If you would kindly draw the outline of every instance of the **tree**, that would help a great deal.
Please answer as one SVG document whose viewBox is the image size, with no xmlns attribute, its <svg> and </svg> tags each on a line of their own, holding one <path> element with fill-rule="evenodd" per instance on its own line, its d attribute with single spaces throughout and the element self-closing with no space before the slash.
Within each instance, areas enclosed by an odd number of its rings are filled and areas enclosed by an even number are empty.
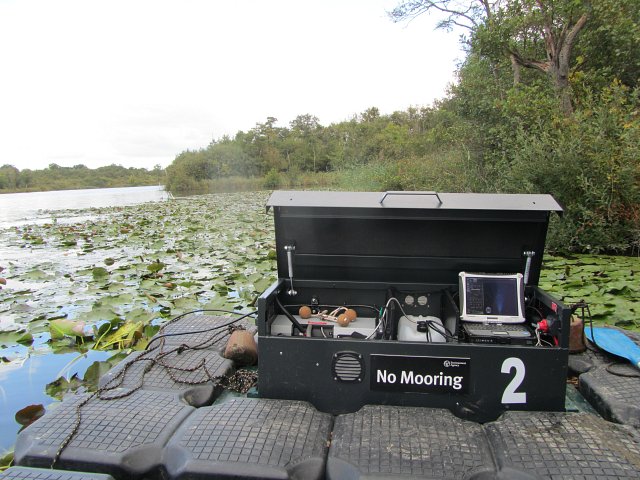
<svg viewBox="0 0 640 480">
<path fill-rule="evenodd" d="M 435 13 L 444 14 L 445 18 L 439 21 L 436 28 L 449 31 L 456 26 L 472 31 L 480 25 L 500 4 L 500 0 L 493 1 L 485 0 L 405 0 L 395 7 L 389 14 L 389 15 L 394 22 L 398 22 L 413 19 L 425 13 Z"/>
<path fill-rule="evenodd" d="M 268 116 L 266 122 L 262 123 L 257 123 L 255 127 L 248 132 L 248 138 L 250 146 L 251 155 L 258 159 L 264 173 L 271 170 L 280 171 L 286 169 L 286 162 L 278 148 L 278 142 L 284 135 L 283 129 L 275 126 L 277 118 Z"/>
<path fill-rule="evenodd" d="M 617 79 L 627 86 L 633 88 L 637 85 L 640 78 L 640 12 L 637 0 L 598 0 L 592 2 L 588 25 L 580 35 L 579 41 L 574 49 L 577 67 L 572 74 L 576 84 L 582 85 L 587 84 L 598 89 L 605 88 Z"/>
<path fill-rule="evenodd" d="M 17 168 L 11 165 L 5 163 L 0 169 L 0 189 L 15 189 L 18 185 L 18 180 L 20 172 Z"/>
<path fill-rule="evenodd" d="M 573 51 L 578 35 L 585 26 L 589 18 L 589 6 L 581 1 L 531 0 L 516 0 L 509 2 L 484 24 L 478 30 L 477 34 L 480 44 L 497 42 L 500 49 L 508 53 L 514 72 L 514 84 L 519 82 L 519 67 L 531 68 L 544 73 L 549 79 L 554 88 L 562 112 L 567 116 L 573 114 L 573 107 L 569 85 L 569 77 Z"/>
<path fill-rule="evenodd" d="M 317 171 L 318 155 L 319 144 L 320 144 L 319 134 L 322 128 L 317 117 L 308 114 L 298 116 L 290 122 L 290 133 L 289 138 L 291 142 L 291 152 L 287 152 L 289 156 L 293 156 L 294 164 L 305 170 Z"/>
<path fill-rule="evenodd" d="M 408 20 L 424 13 L 436 12 L 447 14 L 446 19 L 439 22 L 438 27 L 448 29 L 454 26 L 460 26 L 471 32 L 473 46 L 490 57 L 500 57 L 508 59 L 511 65 L 515 84 L 520 82 L 520 67 L 534 69 L 546 74 L 555 89 L 561 110 L 567 115 L 572 115 L 573 109 L 569 84 L 569 77 L 573 50 L 577 38 L 589 19 L 590 6 L 586 0 L 497 0 L 493 2 L 486 0 L 407 0 L 398 5 L 389 15 L 395 21 Z"/>
</svg>

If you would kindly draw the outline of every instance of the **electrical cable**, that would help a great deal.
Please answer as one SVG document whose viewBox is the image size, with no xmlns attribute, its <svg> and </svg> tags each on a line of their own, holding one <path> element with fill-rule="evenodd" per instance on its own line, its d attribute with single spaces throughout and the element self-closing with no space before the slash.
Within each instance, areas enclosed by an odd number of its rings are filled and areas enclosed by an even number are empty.
<svg viewBox="0 0 640 480">
<path fill-rule="evenodd" d="M 257 312 L 255 311 L 244 314 L 239 312 L 217 309 L 199 309 L 186 312 L 175 317 L 161 327 L 161 331 L 170 324 L 188 315 L 196 313 L 209 312 L 226 313 L 230 314 L 241 315 L 236 319 L 224 324 L 197 331 L 189 331 L 160 334 L 153 337 L 144 349 L 148 350 L 150 345 L 157 340 L 168 337 L 184 335 L 207 333 L 212 331 L 230 326 L 238 322 L 243 319 L 256 314 Z"/>
<path fill-rule="evenodd" d="M 320 310 L 326 309 L 347 308 L 355 309 L 358 308 L 366 308 L 373 311 L 377 314 L 378 312 L 378 308 L 374 306 L 368 305 L 361 305 L 357 304 L 353 305 L 333 305 L 320 304 L 316 305 L 311 305 L 315 308 L 317 308 Z M 305 306 L 309 306 L 309 304 L 288 304 L 283 306 L 286 308 L 299 308 Z"/>
<path fill-rule="evenodd" d="M 297 329 L 301 332 L 303 336 L 306 336 L 306 333 L 302 326 L 297 320 L 285 307 L 281 302 L 276 294 L 274 297 L 276 303 L 281 310 L 284 314 L 291 322 L 294 326 Z"/>
<path fill-rule="evenodd" d="M 451 339 L 455 339 L 455 337 L 445 326 L 430 320 L 425 319 L 425 324 L 426 322 L 428 328 L 432 330 L 446 338 Z M 401 312 L 409 321 L 413 323 L 417 323 L 416 321 L 411 319 L 409 315 L 407 315 L 400 302 L 396 297 L 390 297 L 386 304 L 384 308 L 384 312 L 382 315 L 381 324 L 384 319 L 386 328 L 387 316 L 387 310 L 391 303 L 395 302 L 398 306 Z M 427 337 L 430 339 L 430 333 L 428 329 L 427 334 L 428 333 Z M 374 332 L 368 336 L 367 339 L 373 336 Z"/>
<path fill-rule="evenodd" d="M 535 346 L 542 346 L 547 345 L 545 346 L 553 347 L 552 343 L 546 340 L 542 340 L 541 335 L 541 331 L 539 327 L 536 327 L 535 332 L 537 342 Z"/>
<path fill-rule="evenodd" d="M 313 305 L 314 308 L 318 308 L 320 310 L 333 309 L 335 310 L 329 314 L 331 315 L 338 309 L 348 308 L 352 309 L 361 308 L 365 308 L 373 311 L 376 315 L 375 319 L 376 321 L 380 319 L 382 310 L 374 306 L 361 304 L 337 305 L 319 304 L 317 305 Z M 276 301 L 281 309 L 291 322 L 297 321 L 293 315 L 286 309 L 290 308 L 299 308 L 305 306 L 310 306 L 307 304 L 290 304 L 284 305 L 280 303 L 276 296 Z M 375 335 L 376 331 L 375 331 L 364 339 L 368 339 Z M 376 324 L 379 325 L 380 321 Z"/>
<path fill-rule="evenodd" d="M 537 308 L 532 305 L 528 305 L 525 307 L 525 311 L 528 309 L 534 310 L 537 315 L 538 315 L 540 319 L 542 319 L 544 318 L 544 314 Z"/>
<path fill-rule="evenodd" d="M 426 319 L 424 320 L 427 325 L 427 327 L 442 335 L 446 338 L 450 338 L 451 339 L 455 338 L 452 333 L 447 330 L 445 326 L 430 320 Z M 402 313 L 409 321 L 413 323 L 417 323 L 417 321 L 411 319 L 409 315 L 407 315 L 398 299 L 392 296 L 387 304 L 393 300 L 399 307 Z M 442 330 L 439 329 L 442 327 Z"/>
</svg>

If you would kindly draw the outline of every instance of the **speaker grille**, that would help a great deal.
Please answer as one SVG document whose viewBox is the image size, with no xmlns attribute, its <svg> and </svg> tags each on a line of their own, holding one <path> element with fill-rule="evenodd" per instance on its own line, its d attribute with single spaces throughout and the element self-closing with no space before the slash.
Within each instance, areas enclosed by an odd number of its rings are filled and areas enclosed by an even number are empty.
<svg viewBox="0 0 640 480">
<path fill-rule="evenodd" d="M 365 370 L 364 361 L 362 355 L 356 352 L 339 352 L 334 354 L 332 365 L 332 373 L 335 381 L 352 383 L 357 382 L 361 382 L 363 379 Z"/>
</svg>

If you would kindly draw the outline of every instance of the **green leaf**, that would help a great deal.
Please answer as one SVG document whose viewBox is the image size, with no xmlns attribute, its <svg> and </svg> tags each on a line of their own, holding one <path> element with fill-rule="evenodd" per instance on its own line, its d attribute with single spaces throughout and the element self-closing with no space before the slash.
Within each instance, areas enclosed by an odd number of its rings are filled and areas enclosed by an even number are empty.
<svg viewBox="0 0 640 480">
<path fill-rule="evenodd" d="M 104 350 L 113 347 L 120 349 L 128 348 L 134 345 L 137 340 L 142 337 L 144 329 L 144 322 L 136 322 L 128 321 L 119 327 L 116 331 L 112 332 L 104 338 L 98 349 Z"/>
<path fill-rule="evenodd" d="M 69 381 L 64 377 L 60 377 L 46 385 L 45 390 L 46 393 L 53 398 L 60 400 L 62 400 L 65 394 L 70 392 L 74 392 L 83 385 L 81 381 L 75 373 Z"/>
<path fill-rule="evenodd" d="M 614 323 L 617 326 L 623 328 L 632 328 L 637 327 L 636 321 L 629 319 L 625 320 L 619 320 Z"/>
<path fill-rule="evenodd" d="M 44 280 L 50 280 L 56 277 L 47 273 L 40 269 L 36 268 L 21 275 L 21 278 L 25 280 L 39 281 Z"/>
<path fill-rule="evenodd" d="M 161 270 L 167 266 L 163 262 L 157 261 L 153 263 L 152 263 L 147 266 L 147 268 L 150 272 L 155 273 L 159 272 Z"/>
<path fill-rule="evenodd" d="M 26 332 L 16 339 L 17 343 L 25 345 L 29 345 L 34 342 L 32 341 L 34 340 L 33 336 L 30 332 Z"/>
<path fill-rule="evenodd" d="M 110 321 L 114 319 L 118 319 L 119 317 L 110 307 L 99 304 L 95 304 L 92 309 L 92 310 L 88 312 L 84 312 L 78 316 L 77 320 L 84 322 L 92 323 L 105 320 Z"/>
<path fill-rule="evenodd" d="M 89 335 L 84 332 L 85 322 L 78 322 L 65 319 L 59 319 L 57 320 L 53 320 L 49 322 L 49 326 L 52 339 L 57 339 L 65 336 L 74 337 L 85 337 Z"/>
<path fill-rule="evenodd" d="M 95 280 L 104 279 L 102 278 L 108 277 L 109 273 L 108 270 L 103 267 L 96 267 L 92 269 L 92 275 Z"/>
<path fill-rule="evenodd" d="M 86 388 L 90 391 L 95 391 L 98 386 L 99 379 L 110 370 L 113 366 L 112 362 L 106 361 L 96 361 L 91 364 L 87 369 L 83 377 L 83 383 Z"/>
<path fill-rule="evenodd" d="M 0 472 L 1 472 L 12 465 L 14 459 L 14 455 L 12 451 L 7 453 L 0 457 Z"/>
<path fill-rule="evenodd" d="M 41 403 L 36 405 L 30 405 L 21 409 L 15 415 L 15 419 L 17 423 L 23 426 L 27 426 L 34 422 L 45 414 L 45 408 Z"/>
</svg>

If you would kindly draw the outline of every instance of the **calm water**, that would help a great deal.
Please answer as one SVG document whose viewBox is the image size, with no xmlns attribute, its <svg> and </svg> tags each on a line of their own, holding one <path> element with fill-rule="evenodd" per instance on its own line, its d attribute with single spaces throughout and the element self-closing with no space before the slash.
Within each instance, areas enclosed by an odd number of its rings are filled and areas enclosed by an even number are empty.
<svg viewBox="0 0 640 480">
<path fill-rule="evenodd" d="M 49 411 L 56 401 L 45 392 L 46 385 L 61 376 L 68 379 L 77 373 L 81 378 L 93 362 L 107 360 L 115 352 L 90 351 L 85 354 L 73 353 L 39 355 L 37 351 L 32 350 L 31 355 L 18 365 L 13 362 L 7 366 L 0 365 L 0 456 L 14 445 L 16 437 L 21 427 L 15 420 L 15 413 L 26 406 L 41 404 Z"/>
<path fill-rule="evenodd" d="M 0 194 L 0 227 L 12 226 L 27 223 L 49 221 L 54 217 L 58 220 L 73 216 L 73 212 L 62 212 L 62 210 L 107 207 L 131 205 L 147 202 L 166 200 L 168 194 L 164 191 L 162 186 L 136 187 L 74 190 L 4 194 Z"/>
<path fill-rule="evenodd" d="M 113 355 L 115 351 L 107 352 L 89 351 L 85 354 L 73 353 L 52 354 L 46 343 L 46 337 L 35 335 L 35 342 L 27 348 L 16 344 L 11 349 L 0 341 L 0 358 L 7 356 L 12 357 L 19 356 L 23 361 L 6 363 L 0 359 L 0 456 L 14 445 L 20 426 L 14 419 L 15 412 L 31 404 L 43 404 L 48 411 L 56 401 L 45 393 L 46 385 L 61 376 L 68 378 L 75 374 L 82 377 L 89 366 L 95 361 L 102 361 Z M 78 190 L 7 194 L 0 195 L 0 228 L 29 223 L 36 223 L 50 221 L 54 218 L 58 221 L 72 220 L 77 222 L 82 214 L 72 211 L 79 209 L 132 205 L 142 203 L 166 200 L 168 194 L 161 187 L 155 186 L 139 187 Z M 9 261 L 17 261 L 10 255 L 11 251 L 3 250 L 0 245 L 0 265 Z M 15 349 L 21 349 L 20 355 L 16 355 Z M 4 314 L 0 312 L 0 325 Z"/>
</svg>

